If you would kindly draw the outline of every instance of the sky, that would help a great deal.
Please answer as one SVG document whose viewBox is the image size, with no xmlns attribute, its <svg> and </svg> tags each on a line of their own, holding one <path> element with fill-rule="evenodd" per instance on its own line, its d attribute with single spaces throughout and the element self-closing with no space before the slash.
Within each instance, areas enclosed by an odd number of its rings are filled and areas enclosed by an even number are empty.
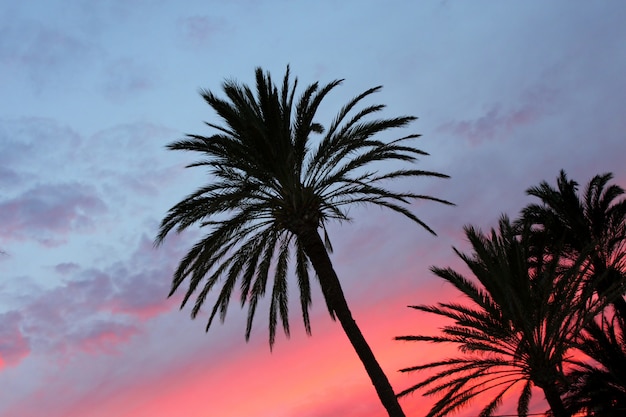
<svg viewBox="0 0 626 417">
<path fill-rule="evenodd" d="M 271 353 L 268 344 L 267 303 L 260 305 L 250 341 L 244 343 L 245 315 L 234 302 L 223 325 L 218 323 L 205 334 L 206 312 L 191 321 L 189 308 L 179 309 L 180 297 L 167 298 L 174 267 L 201 232 L 171 235 L 159 249 L 152 246 L 160 220 L 171 206 L 209 179 L 202 170 L 184 169 L 194 156 L 165 150 L 165 145 L 188 134 L 211 134 L 204 122 L 218 122 L 198 93 L 205 88 L 218 93 L 225 78 L 252 84 L 255 67 L 260 66 L 280 79 L 288 64 L 301 85 L 345 79 L 320 108 L 319 122 L 327 125 L 343 103 L 372 86 L 385 86 L 371 100 L 387 105 L 386 114 L 419 116 L 406 132 L 423 134 L 415 145 L 431 155 L 421 158 L 417 167 L 451 175 L 450 180 L 422 178 L 397 186 L 453 201 L 455 208 L 422 201 L 411 209 L 438 233 L 436 238 L 395 213 L 358 207 L 351 211 L 353 223 L 329 225 L 335 251 L 332 258 L 354 316 L 397 392 L 417 382 L 420 375 L 400 374 L 401 368 L 444 357 L 455 352 L 426 344 L 393 341 L 396 335 L 434 333 L 442 323 L 406 306 L 459 299 L 457 294 L 428 271 L 429 266 L 459 266 L 451 248 L 468 249 L 461 228 L 468 223 L 488 230 L 504 212 L 513 217 L 531 200 L 524 190 L 544 180 L 554 183 L 561 168 L 583 185 L 595 174 L 613 172 L 615 182 L 626 188 L 626 24 L 626 2 L 569 0 L 541 1 L 289 1 L 29 0 L 0 2 L 0 251 L 0 417 L 208 417 L 331 417 L 382 417 L 386 413 L 340 326 L 329 318 L 319 288 L 313 292 L 312 338 L 305 334 L 296 304 L 291 307 L 292 334 L 289 340 L 280 334 Z M 400 400 L 408 416 L 424 416 L 432 400 L 417 393 Z M 476 417 L 478 403 L 458 415 Z M 532 410 L 545 410 L 540 392 Z M 508 402 L 501 411 L 515 410 Z"/>
</svg>

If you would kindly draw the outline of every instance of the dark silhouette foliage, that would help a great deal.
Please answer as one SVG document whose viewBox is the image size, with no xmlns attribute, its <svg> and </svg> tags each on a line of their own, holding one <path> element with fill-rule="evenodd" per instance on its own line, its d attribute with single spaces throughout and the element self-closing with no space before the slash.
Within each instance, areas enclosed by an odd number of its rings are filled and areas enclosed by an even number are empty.
<svg viewBox="0 0 626 417">
<path fill-rule="evenodd" d="M 173 230 L 179 232 L 195 225 L 208 232 L 185 255 L 174 274 L 171 295 L 186 281 L 187 285 L 181 308 L 194 296 L 196 300 L 191 313 L 196 318 L 210 293 L 217 293 L 217 298 L 209 314 L 207 330 L 217 315 L 224 322 L 232 296 L 237 293 L 241 307 L 248 306 L 246 341 L 250 335 L 259 300 L 266 295 L 270 296 L 269 319 L 269 344 L 274 344 L 279 321 L 284 333 L 289 336 L 288 287 L 289 269 L 295 270 L 303 322 L 307 333 L 311 332 L 309 313 L 311 302 L 310 270 L 314 270 L 330 315 L 339 321 L 364 365 L 389 416 L 404 416 L 389 382 L 351 315 L 340 283 L 329 256 L 332 247 L 326 229 L 328 221 L 349 221 L 347 209 L 356 204 L 375 205 L 397 212 L 434 234 L 432 230 L 411 211 L 411 203 L 417 200 L 429 200 L 449 204 L 444 200 L 408 191 L 396 191 L 386 186 L 392 180 L 447 176 L 439 173 L 411 168 L 418 158 L 427 154 L 411 144 L 420 135 L 410 134 L 387 140 L 381 135 L 408 126 L 416 117 L 374 118 L 384 109 L 384 105 L 362 105 L 363 101 L 380 90 L 380 86 L 366 90 L 343 106 L 327 127 L 316 121 L 318 109 L 329 93 L 343 81 L 336 80 L 324 85 L 312 83 L 296 98 L 297 79 L 292 81 L 288 67 L 280 86 L 275 85 L 270 75 L 257 68 L 254 88 L 231 80 L 223 83 L 224 99 L 204 89 L 201 96 L 220 118 L 222 124 L 206 123 L 217 132 L 210 136 L 191 134 L 169 145 L 169 149 L 191 151 L 200 155 L 200 160 L 188 166 L 208 168 L 210 181 L 172 207 L 163 220 L 156 240 L 158 244 Z"/>
</svg>

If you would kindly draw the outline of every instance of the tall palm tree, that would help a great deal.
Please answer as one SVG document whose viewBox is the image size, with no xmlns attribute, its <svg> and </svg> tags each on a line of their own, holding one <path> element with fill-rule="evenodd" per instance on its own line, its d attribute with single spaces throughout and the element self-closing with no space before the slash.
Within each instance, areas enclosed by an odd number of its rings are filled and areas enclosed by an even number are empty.
<svg viewBox="0 0 626 417">
<path fill-rule="evenodd" d="M 493 393 L 482 410 L 480 416 L 492 416 L 508 392 L 519 388 L 518 415 L 527 416 L 533 385 L 541 388 L 555 417 L 569 417 L 561 398 L 565 381 L 563 365 L 568 359 L 569 351 L 575 347 L 576 337 L 587 322 L 605 306 L 600 301 L 591 297 L 589 287 L 582 286 L 584 272 L 579 267 L 562 270 L 558 256 L 540 256 L 534 259 L 530 254 L 528 243 L 531 227 L 515 226 L 504 216 L 500 219 L 498 229 L 486 234 L 472 227 L 465 227 L 465 233 L 474 251 L 470 256 L 454 250 L 475 277 L 470 279 L 450 268 L 431 267 L 431 271 L 452 285 L 466 297 L 466 301 L 410 306 L 415 309 L 453 320 L 454 324 L 444 326 L 438 336 L 400 336 L 395 339 L 409 341 L 423 341 L 457 346 L 460 352 L 459 356 L 402 369 L 401 372 L 427 371 L 435 372 L 398 395 L 402 396 L 423 388 L 426 395 L 440 395 L 439 399 L 428 413 L 429 417 L 445 416 L 465 406 L 472 399 Z"/>
<path fill-rule="evenodd" d="M 613 176 L 609 173 L 594 176 L 587 185 L 582 196 L 578 195 L 578 183 L 568 178 L 565 172 L 561 170 L 556 189 L 545 181 L 527 190 L 527 194 L 538 198 L 542 201 L 537 204 L 529 204 L 522 212 L 524 221 L 532 223 L 537 227 L 537 238 L 550 240 L 557 239 L 565 244 L 567 252 L 571 258 L 577 258 L 582 252 L 587 251 L 588 255 L 590 283 L 595 286 L 601 296 L 613 295 L 610 300 L 621 319 L 626 321 L 626 302 L 623 297 L 624 291 L 614 292 L 615 286 L 626 286 L 626 198 L 617 199 L 624 194 L 624 189 L 615 184 L 609 184 Z"/>
<path fill-rule="evenodd" d="M 574 362 L 576 366 L 568 376 L 571 382 L 564 399 L 566 407 L 573 413 L 580 415 L 610 417 L 622 417 L 626 411 L 626 324 L 609 312 L 589 323 L 583 334 L 578 348 L 592 360 L 578 360 Z"/>
<path fill-rule="evenodd" d="M 349 101 L 339 112 L 326 129 L 315 120 L 318 108 L 328 93 L 343 81 L 337 80 L 322 86 L 317 83 L 309 85 L 294 103 L 297 81 L 291 82 L 288 66 L 281 86 L 276 86 L 268 73 L 256 68 L 256 90 L 231 80 L 223 82 L 224 100 L 205 90 L 201 92 L 203 98 L 222 120 L 223 125 L 206 123 L 218 132 L 210 136 L 190 135 L 169 145 L 169 149 L 198 152 L 202 159 L 190 165 L 206 167 L 212 176 L 211 181 L 173 206 L 163 220 L 156 241 L 158 245 L 173 228 L 179 232 L 193 225 L 208 229 L 207 234 L 195 244 L 181 261 L 174 274 L 171 296 L 186 279 L 188 283 L 181 309 L 195 293 L 196 299 L 191 315 L 196 317 L 210 292 L 221 286 L 207 324 L 207 330 L 218 313 L 223 322 L 235 287 L 239 285 L 241 306 L 249 305 L 245 336 L 248 341 L 259 299 L 265 295 L 269 279 L 273 275 L 269 316 L 269 344 L 273 345 L 279 318 L 287 337 L 289 333 L 287 280 L 290 264 L 295 270 L 304 326 L 310 335 L 309 308 L 311 304 L 310 267 L 315 272 L 331 317 L 338 320 L 362 362 L 389 416 L 404 416 L 391 386 L 352 316 L 329 255 L 331 247 L 326 228 L 328 221 L 348 221 L 347 208 L 357 204 L 370 204 L 390 209 L 410 219 L 430 232 L 435 233 L 410 210 L 411 201 L 430 200 L 450 204 L 444 200 L 411 192 L 393 191 L 385 186 L 388 180 L 422 177 L 448 177 L 440 173 L 399 167 L 403 163 L 411 163 L 426 153 L 410 145 L 409 141 L 420 136 L 412 134 L 392 140 L 377 139 L 378 134 L 406 126 L 416 118 L 410 116 L 370 119 L 383 109 L 384 105 L 371 105 L 355 110 L 361 101 L 380 90 L 380 86 L 369 89 Z"/>
</svg>

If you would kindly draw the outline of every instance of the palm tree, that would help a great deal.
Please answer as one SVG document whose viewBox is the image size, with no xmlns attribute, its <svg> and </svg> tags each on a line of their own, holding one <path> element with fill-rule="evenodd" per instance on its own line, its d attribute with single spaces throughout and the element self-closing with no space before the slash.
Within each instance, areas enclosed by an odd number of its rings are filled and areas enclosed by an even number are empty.
<svg viewBox="0 0 626 417">
<path fill-rule="evenodd" d="M 463 407 L 474 398 L 494 393 L 482 410 L 480 416 L 492 416 L 507 393 L 518 389 L 520 393 L 517 407 L 519 416 L 527 416 L 533 385 L 541 388 L 555 417 L 569 416 L 560 397 L 566 382 L 563 367 L 571 350 L 575 347 L 576 337 L 588 321 L 604 307 L 600 301 L 591 297 L 589 287 L 582 286 L 585 271 L 578 267 L 562 270 L 558 254 L 532 258 L 528 244 L 530 226 L 513 226 L 507 217 L 500 218 L 498 229 L 486 234 L 470 226 L 464 229 L 473 250 L 472 256 L 455 251 L 476 278 L 470 279 L 450 268 L 431 267 L 431 271 L 454 286 L 467 298 L 466 302 L 455 302 L 410 306 L 415 309 L 453 320 L 454 324 L 443 327 L 440 336 L 400 336 L 398 340 L 427 342 L 456 345 L 460 352 L 459 356 L 402 369 L 401 372 L 428 371 L 435 372 L 398 395 L 402 396 L 423 388 L 426 396 L 439 395 L 439 399 L 428 413 L 429 417 L 445 416 Z"/>
<path fill-rule="evenodd" d="M 576 366 L 568 376 L 572 382 L 569 386 L 564 401 L 567 408 L 577 415 L 584 412 L 588 416 L 619 417 L 623 416 L 626 410 L 626 324 L 610 312 L 589 323 L 582 335 L 579 348 L 590 360 L 578 360 L 574 362 Z"/>
<path fill-rule="evenodd" d="M 539 198 L 541 203 L 528 205 L 522 212 L 524 221 L 529 222 L 535 225 L 539 239 L 558 240 L 566 244 L 566 251 L 570 258 L 576 258 L 586 251 L 588 255 L 590 283 L 596 287 L 597 293 L 603 296 L 612 295 L 610 300 L 621 319 L 626 321 L 626 302 L 623 297 L 624 291 L 616 293 L 614 287 L 626 285 L 626 199 L 616 200 L 624 194 L 624 189 L 615 184 L 609 184 L 613 174 L 608 173 L 594 176 L 588 184 L 583 195 L 579 197 L 577 182 L 569 179 L 564 171 L 560 171 L 556 189 L 544 181 L 537 186 L 528 189 L 527 194 Z"/>
<path fill-rule="evenodd" d="M 430 200 L 450 204 L 444 200 L 410 192 L 393 191 L 385 187 L 387 180 L 422 177 L 448 177 L 435 172 L 397 167 L 403 163 L 411 163 L 426 153 L 410 145 L 409 141 L 420 136 L 413 134 L 386 141 L 375 138 L 381 133 L 406 126 L 416 118 L 408 116 L 367 120 L 384 109 L 384 105 L 370 105 L 356 111 L 355 107 L 382 87 L 374 87 L 355 97 L 344 106 L 326 129 L 315 120 L 318 108 L 328 93 L 343 81 L 337 80 L 323 86 L 316 83 L 309 85 L 294 103 L 297 81 L 291 82 L 288 66 L 281 87 L 276 86 L 268 73 L 256 68 L 256 90 L 234 81 L 225 81 L 222 86 L 227 99 L 221 99 L 208 90 L 201 91 L 202 97 L 223 121 L 223 125 L 206 123 L 218 132 L 211 136 L 190 135 L 169 145 L 169 149 L 199 152 L 203 159 L 189 166 L 206 166 L 212 176 L 211 181 L 173 206 L 163 220 L 156 241 L 158 245 L 173 228 L 179 232 L 193 225 L 210 230 L 184 256 L 174 274 L 171 296 L 186 279 L 189 283 L 180 308 L 195 294 L 196 300 L 191 315 L 196 318 L 210 291 L 221 286 L 207 324 L 207 331 L 217 314 L 224 320 L 233 291 L 239 285 L 241 306 L 248 305 L 247 326 L 245 336 L 248 341 L 259 299 L 265 295 L 269 278 L 273 275 L 269 316 L 269 342 L 271 348 L 275 340 L 278 319 L 289 337 L 288 302 L 288 268 L 293 265 L 300 294 L 302 316 L 307 335 L 311 332 L 309 310 L 311 304 L 310 267 L 314 270 L 331 317 L 338 320 L 362 362 L 389 416 L 404 416 L 391 386 L 353 318 L 329 255 L 332 250 L 326 229 L 328 221 L 348 221 L 347 208 L 356 204 L 371 204 L 390 209 L 407 217 L 430 232 L 435 233 L 409 209 L 414 200 Z"/>
</svg>

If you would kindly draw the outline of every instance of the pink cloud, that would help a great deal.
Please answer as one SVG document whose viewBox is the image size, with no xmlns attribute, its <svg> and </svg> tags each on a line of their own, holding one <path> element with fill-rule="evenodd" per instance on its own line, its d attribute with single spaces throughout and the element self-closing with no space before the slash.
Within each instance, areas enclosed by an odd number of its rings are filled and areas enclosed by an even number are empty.
<svg viewBox="0 0 626 417">
<path fill-rule="evenodd" d="M 0 344 L 0 372 L 4 366 L 14 366 L 30 354 L 30 347 L 28 339 L 24 336 L 20 328 L 22 318 L 19 312 L 12 311 L 6 313 L 0 314 Z"/>
<path fill-rule="evenodd" d="M 126 343 L 134 336 L 140 333 L 139 329 L 135 326 L 117 322 L 111 322 L 102 321 L 94 323 L 89 323 L 88 327 L 85 331 L 73 336 L 73 345 L 78 349 L 89 354 L 95 355 L 100 353 L 109 354 L 118 353 L 118 345 Z"/>
<path fill-rule="evenodd" d="M 79 351 L 94 354 L 114 352 L 117 346 L 128 343 L 132 336 L 136 335 L 142 323 L 166 312 L 176 309 L 180 301 L 180 296 L 167 299 L 174 263 L 180 256 L 180 239 L 172 238 L 158 250 L 153 247 L 152 242 L 146 235 L 139 240 L 135 250 L 129 253 L 128 259 L 100 268 L 83 269 L 79 264 L 71 262 L 59 263 L 53 268 L 66 279 L 63 284 L 37 292 L 33 291 L 24 297 L 21 309 L 26 313 L 17 317 L 21 331 L 30 341 L 31 348 L 37 352 L 68 357 Z"/>
<path fill-rule="evenodd" d="M 305 336 L 303 331 L 295 331 L 291 341 L 279 341 L 273 353 L 269 352 L 265 340 L 256 337 L 248 344 L 242 343 L 219 354 L 214 341 L 210 357 L 205 356 L 212 343 L 208 337 L 206 347 L 187 352 L 177 359 L 177 365 L 148 378 L 135 373 L 136 380 L 128 385 L 117 386 L 104 396 L 88 397 L 65 415 L 88 415 L 98 417 L 114 413 L 121 417 L 138 417 L 180 415 L 198 417 L 206 415 L 234 416 L 283 417 L 298 415 L 309 417 L 328 417 L 336 415 L 382 417 L 385 413 L 361 364 L 338 324 L 330 320 L 321 307 L 314 318 L 314 334 L 311 338 Z M 395 371 L 399 368 L 427 358 L 432 358 L 448 353 L 437 347 L 395 342 L 392 337 L 402 333 L 402 328 L 408 326 L 414 329 L 431 323 L 421 317 L 412 317 L 407 308 L 389 309 L 387 306 L 399 304 L 391 298 L 385 303 L 361 307 L 355 316 L 395 388 L 402 389 L 416 380 Z M 423 412 L 429 402 L 417 394 L 402 400 L 403 406 L 408 410 Z M 241 392 L 255 392 L 249 401 L 241 401 Z"/>
<path fill-rule="evenodd" d="M 47 403 L 50 417 L 79 416 L 102 417 L 114 414 L 121 417 L 145 417 L 179 415 L 198 417 L 210 414 L 224 416 L 254 415 L 260 417 L 285 417 L 295 415 L 310 417 L 329 417 L 334 415 L 382 417 L 384 412 L 362 366 L 338 323 L 331 321 L 321 303 L 317 303 L 313 317 L 314 335 L 308 338 L 300 327 L 295 325 L 291 341 L 279 340 L 272 354 L 268 350 L 265 335 L 255 335 L 249 344 L 243 343 L 242 337 L 230 342 L 229 330 L 223 328 L 212 335 L 202 335 L 202 326 L 194 328 L 207 342 L 186 348 L 182 340 L 179 344 L 165 343 L 166 349 L 159 353 L 160 367 L 145 367 L 135 364 L 134 356 L 124 351 L 123 345 L 137 339 L 139 332 L 135 322 L 113 321 L 90 319 L 71 331 L 52 326 L 54 331 L 62 333 L 74 350 L 90 355 L 116 355 L 116 366 L 128 368 L 128 375 L 114 379 L 104 376 L 79 395 L 74 395 L 72 404 L 60 404 L 53 399 L 65 390 L 76 391 L 75 385 L 61 386 L 51 392 L 41 390 L 39 404 Z M 420 313 L 406 308 L 407 301 L 419 303 L 420 299 L 443 300 L 452 293 L 448 289 L 429 286 L 409 294 L 405 287 L 398 287 L 396 293 L 374 303 L 362 298 L 353 307 L 354 315 L 396 391 L 416 383 L 417 377 L 398 373 L 397 369 L 449 354 L 436 345 L 395 342 L 393 337 L 401 334 L 427 332 L 440 324 Z M 82 282 L 70 285 L 47 298 L 61 306 L 79 300 L 84 307 L 95 302 L 98 294 L 106 296 L 112 290 L 107 282 L 116 278 L 112 268 L 112 276 L 99 275 L 99 285 Z M 430 402 L 418 394 L 400 400 L 407 413 L 422 414 Z M 12 407 L 9 415 L 28 415 L 29 410 L 41 410 L 25 402 Z M 147 256 L 149 240 L 145 238 L 131 257 Z M 66 309 L 66 320 L 70 322 L 89 311 L 81 308 L 71 313 Z M 254 392 L 250 400 L 241 401 L 241 392 Z M 148 363 L 155 358 L 147 356 Z"/>
</svg>

